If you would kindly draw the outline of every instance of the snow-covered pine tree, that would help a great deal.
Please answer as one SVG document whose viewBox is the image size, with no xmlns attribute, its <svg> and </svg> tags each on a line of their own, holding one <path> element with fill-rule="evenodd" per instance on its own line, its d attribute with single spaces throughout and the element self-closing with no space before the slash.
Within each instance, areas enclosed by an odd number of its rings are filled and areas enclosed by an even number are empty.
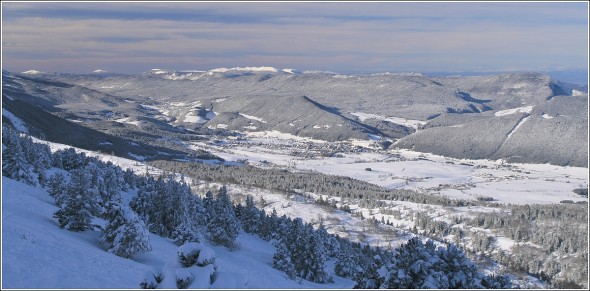
<svg viewBox="0 0 590 291">
<path fill-rule="evenodd" d="M 201 199 L 191 193 L 190 186 L 181 177 L 181 183 L 175 183 L 175 189 L 177 197 L 178 195 L 176 216 L 177 224 L 172 233 L 171 239 L 174 239 L 177 245 L 182 245 L 187 242 L 199 242 L 201 235 L 198 229 L 198 224 L 204 224 L 204 208 Z"/>
<path fill-rule="evenodd" d="M 132 210 L 136 212 L 146 223 L 151 231 L 155 233 L 152 229 L 151 225 L 152 221 L 151 213 L 153 198 L 152 196 L 155 195 L 155 187 L 153 177 L 150 176 L 145 179 L 143 184 L 139 188 L 136 195 L 132 198 L 129 204 Z"/>
<path fill-rule="evenodd" d="M 55 218 L 57 218 L 60 227 L 73 231 L 84 231 L 90 227 L 93 210 L 96 206 L 94 203 L 94 197 L 91 197 L 92 193 L 88 191 L 87 187 L 90 179 L 83 169 L 76 169 L 71 172 L 71 180 L 68 186 L 61 205 L 56 205 L 61 208 L 53 214 Z"/>
<path fill-rule="evenodd" d="M 273 257 L 273 268 L 285 272 L 290 279 L 295 279 L 296 275 L 295 269 L 293 264 L 291 261 L 291 255 L 284 242 L 278 241 L 276 245 L 276 251 Z"/>
<path fill-rule="evenodd" d="M 214 211 L 213 207 L 214 197 L 213 193 L 211 191 L 207 191 L 205 195 L 205 198 L 203 198 L 203 206 L 205 207 L 206 213 L 206 221 L 208 222 L 212 215 Z"/>
<path fill-rule="evenodd" d="M 481 282 L 482 287 L 488 289 L 512 289 L 513 287 L 511 280 L 506 276 L 504 275 L 495 275 L 492 274 L 484 276 Z"/>
<path fill-rule="evenodd" d="M 305 278 L 305 275 L 301 272 L 305 268 L 307 255 L 307 245 L 309 238 L 309 234 L 305 231 L 305 227 L 301 218 L 296 218 L 291 221 L 284 216 L 284 228 L 277 229 L 277 237 L 284 240 L 284 242 L 291 255 L 291 260 L 295 268 L 297 277 Z"/>
<path fill-rule="evenodd" d="M 264 240 L 269 241 L 271 237 L 271 231 L 270 218 L 263 209 L 261 209 L 259 214 L 258 229 L 256 233 L 258 236 Z"/>
<path fill-rule="evenodd" d="M 13 130 L 3 126 L 3 138 L 2 165 L 2 175 L 22 182 L 32 186 L 37 185 L 38 178 L 35 176 L 32 170 L 32 166 L 28 163 L 19 137 L 17 132 Z"/>
<path fill-rule="evenodd" d="M 108 252 L 125 258 L 129 258 L 140 252 L 146 252 L 151 250 L 151 246 L 149 238 L 149 233 L 145 224 L 133 211 L 117 203 L 107 204 L 107 217 L 109 221 L 108 225 L 104 228 L 101 238 L 101 243 L 105 244 L 109 247 Z"/>
<path fill-rule="evenodd" d="M 52 166 L 63 169 L 68 171 L 79 168 L 86 165 L 88 161 L 88 159 L 84 153 L 76 153 L 75 148 L 69 148 L 60 150 L 54 152 L 52 158 Z"/>
<path fill-rule="evenodd" d="M 61 192 L 65 192 L 65 190 L 67 185 L 66 180 L 64 174 L 60 172 L 56 172 L 48 179 L 47 184 L 48 193 L 53 197 L 57 196 Z"/>
<path fill-rule="evenodd" d="M 172 239 L 174 239 L 175 244 L 180 246 L 188 242 L 200 242 L 200 233 L 197 228 L 195 224 L 187 221 L 184 221 L 176 227 L 173 231 L 172 235 Z"/>
<path fill-rule="evenodd" d="M 377 253 L 373 253 L 369 246 L 366 252 L 369 256 L 366 261 L 366 265 L 363 273 L 362 278 L 358 284 L 360 288 L 369 289 L 374 289 L 378 288 L 384 282 L 380 275 L 379 270 L 383 264 L 381 256 Z"/>
<path fill-rule="evenodd" d="M 416 236 L 401 246 L 390 262 L 380 269 L 380 273 L 384 281 L 380 288 L 435 288 L 439 289 L 458 288 L 472 289 L 477 288 L 511 288 L 510 282 L 505 276 L 485 276 L 477 271 L 475 264 L 470 261 L 464 254 L 461 249 L 452 244 L 448 248 L 440 247 L 438 249 L 430 239 L 424 245 Z"/>
<path fill-rule="evenodd" d="M 245 231 L 249 233 L 258 233 L 260 225 L 260 211 L 256 207 L 252 196 L 248 195 L 246 199 L 246 204 L 242 211 L 241 216 L 241 222 Z"/>
<path fill-rule="evenodd" d="M 148 222 L 150 231 L 158 235 L 166 237 L 170 237 L 176 225 L 175 220 L 175 214 L 178 210 L 177 205 L 171 200 L 175 199 L 176 194 L 174 192 L 169 180 L 165 180 L 162 174 L 154 183 L 154 194 L 149 196 L 150 200 L 147 205 L 149 214 L 149 218 Z"/>
<path fill-rule="evenodd" d="M 241 228 L 240 224 L 235 215 L 233 207 L 225 186 L 223 186 L 220 190 L 212 206 L 213 212 L 207 225 L 208 234 L 213 242 L 230 248 L 235 246 L 235 241 Z"/>
<path fill-rule="evenodd" d="M 320 224 L 320 226 L 316 229 L 315 233 L 318 239 L 323 245 L 324 248 L 326 252 L 326 256 L 329 257 L 334 257 L 338 254 L 340 246 L 339 242 L 338 241 L 334 236 L 330 236 L 324 226 Z"/>
<path fill-rule="evenodd" d="M 105 165 L 103 172 L 103 185 L 100 190 L 100 194 L 103 206 L 104 205 L 109 202 L 116 202 L 121 203 L 121 192 L 124 187 L 125 183 L 123 179 L 123 174 L 122 170 L 118 167 L 113 166 L 110 162 Z"/>
<path fill-rule="evenodd" d="M 311 234 L 309 237 L 306 259 L 305 258 L 306 263 L 303 268 L 300 272 L 304 277 L 303 278 L 312 282 L 321 283 L 326 283 L 331 281 L 330 277 L 326 271 L 325 266 L 327 258 L 326 257 L 326 251 L 322 242 L 317 237 L 316 233 Z"/>
<path fill-rule="evenodd" d="M 434 276 L 433 271 L 433 266 L 438 260 L 434 244 L 423 244 L 419 238 L 414 237 L 406 243 L 401 245 L 391 262 L 380 269 L 379 272 L 382 276 L 381 278 L 383 282 L 380 287 L 386 289 L 401 289 L 432 288 L 439 288 L 432 279 Z"/>
<path fill-rule="evenodd" d="M 447 286 L 441 287 L 442 288 L 460 289 L 469 288 L 482 288 L 481 283 L 481 274 L 479 274 L 477 268 L 474 263 L 469 260 L 465 255 L 463 251 L 454 244 L 450 244 L 447 248 L 442 247 L 438 248 L 437 254 L 440 259 L 440 264 L 439 268 L 443 271 L 448 280 Z"/>
<path fill-rule="evenodd" d="M 133 189 L 138 187 L 138 177 L 133 171 L 130 167 L 124 171 L 123 175 L 123 179 L 125 182 L 125 184 L 122 190 L 125 191 L 129 189 Z"/>
<path fill-rule="evenodd" d="M 21 143 L 23 146 L 23 150 L 25 157 L 29 164 L 31 163 L 33 172 L 37 175 L 39 184 L 44 186 L 47 178 L 45 175 L 45 170 L 49 169 L 51 165 L 51 153 L 49 148 L 47 145 L 39 143 L 35 143 L 29 135 L 21 137 Z"/>
<path fill-rule="evenodd" d="M 281 225 L 281 220 L 278 215 L 276 210 L 273 206 L 273 209 L 271 213 L 268 217 L 268 219 L 265 224 L 260 223 L 262 227 L 267 228 L 264 230 L 264 234 L 267 235 L 268 240 L 272 239 L 273 237 L 277 237 L 277 233 L 279 232 L 281 228 L 287 229 L 288 228 L 285 223 L 285 225 Z"/>
<path fill-rule="evenodd" d="M 358 249 L 354 249 L 349 241 L 345 240 L 340 240 L 340 246 L 339 251 L 336 257 L 335 270 L 336 275 L 341 276 L 339 277 L 349 278 L 357 282 L 361 282 L 361 278 L 363 273 L 364 267 L 363 262 L 360 257 L 360 253 Z"/>
<path fill-rule="evenodd" d="M 104 218 L 108 220 L 108 224 L 103 228 L 101 237 L 100 242 L 106 245 L 110 248 L 114 241 L 117 234 L 117 230 L 123 225 L 125 224 L 125 218 L 122 212 L 122 208 L 120 204 L 112 203 L 106 204 L 107 210 Z"/>
<path fill-rule="evenodd" d="M 63 173 L 57 172 L 48 179 L 47 184 L 48 192 L 55 200 L 55 204 L 60 207 L 64 201 L 67 194 L 67 188 L 68 184 L 65 177 Z"/>
</svg>

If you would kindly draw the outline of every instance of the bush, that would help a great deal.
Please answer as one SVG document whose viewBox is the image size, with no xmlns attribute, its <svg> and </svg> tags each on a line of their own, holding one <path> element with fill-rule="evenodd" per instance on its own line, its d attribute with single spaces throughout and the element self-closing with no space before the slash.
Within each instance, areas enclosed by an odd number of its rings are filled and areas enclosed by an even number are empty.
<svg viewBox="0 0 590 291">
<path fill-rule="evenodd" d="M 141 289 L 156 289 L 157 286 L 159 282 L 158 281 L 156 276 L 152 271 L 148 271 L 145 275 L 143 279 L 139 284 Z M 160 277 L 160 281 L 161 283 L 161 279 Z"/>
<path fill-rule="evenodd" d="M 177 254 L 178 254 L 179 261 L 183 267 L 188 267 L 192 266 L 196 264 L 201 250 L 201 245 L 197 243 L 193 242 L 188 242 L 190 243 L 186 243 L 178 248 Z"/>
<path fill-rule="evenodd" d="M 194 279 L 193 274 L 189 271 L 185 269 L 177 269 L 176 272 L 176 284 L 179 289 L 184 289 L 188 287 L 193 280 Z"/>
<path fill-rule="evenodd" d="M 215 252 L 211 249 L 199 243 L 190 242 L 183 245 L 179 248 L 177 252 L 180 264 L 186 268 L 195 265 L 202 267 L 206 266 L 215 262 Z"/>
</svg>

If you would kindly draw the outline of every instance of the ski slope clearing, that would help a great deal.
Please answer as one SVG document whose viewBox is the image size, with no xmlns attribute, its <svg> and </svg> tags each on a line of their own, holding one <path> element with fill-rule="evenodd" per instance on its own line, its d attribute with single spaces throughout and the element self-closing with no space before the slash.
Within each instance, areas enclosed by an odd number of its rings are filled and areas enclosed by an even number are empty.
<svg viewBox="0 0 590 291">
<path fill-rule="evenodd" d="M 2 243 L 3 247 L 2 264 L 3 288 L 62 289 L 75 289 L 84 288 L 97 289 L 130 288 L 137 289 L 146 272 L 170 268 L 176 265 L 178 247 L 170 240 L 151 234 L 150 239 L 153 248 L 151 252 L 140 254 L 132 259 L 125 259 L 109 253 L 99 242 L 100 231 L 71 232 L 60 228 L 52 216 L 57 209 L 48 193 L 40 188 L 34 188 L 3 176 L 2 181 Z M 352 288 L 353 281 L 335 277 L 335 284 L 317 284 L 305 281 L 299 282 L 288 279 L 284 273 L 272 268 L 272 258 L 276 247 L 254 236 L 243 233 L 238 238 L 239 250 L 231 251 L 223 247 L 201 242 L 215 252 L 218 278 L 212 285 L 206 284 L 205 288 L 221 288 L 225 289 L 246 288 L 259 289 L 280 288 L 285 289 L 303 288 L 308 289 L 333 288 Z"/>
<path fill-rule="evenodd" d="M 357 117 L 358 117 L 361 122 L 367 119 L 374 119 L 388 121 L 392 123 L 399 124 L 416 129 L 421 128 L 419 127 L 428 123 L 425 121 L 408 119 L 400 117 L 386 117 L 378 115 L 367 113 L 357 112 L 353 112 L 355 113 L 350 113 L 353 115 Z"/>
<path fill-rule="evenodd" d="M 523 107 L 514 108 L 510 109 L 502 110 L 495 112 L 494 116 L 503 116 L 518 113 L 530 113 L 532 110 L 534 106 L 525 106 Z"/>
</svg>

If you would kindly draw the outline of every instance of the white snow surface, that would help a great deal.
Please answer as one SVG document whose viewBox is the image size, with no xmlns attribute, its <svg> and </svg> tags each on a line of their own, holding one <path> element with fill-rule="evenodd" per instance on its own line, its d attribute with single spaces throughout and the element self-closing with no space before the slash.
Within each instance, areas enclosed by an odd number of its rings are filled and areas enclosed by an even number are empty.
<svg viewBox="0 0 590 291">
<path fill-rule="evenodd" d="M 525 106 L 523 107 L 514 108 L 503 110 L 501 110 L 494 113 L 495 116 L 503 116 L 518 113 L 530 113 L 534 107 L 535 106 Z"/>
<path fill-rule="evenodd" d="M 387 121 L 393 123 L 402 125 L 416 129 L 417 129 L 421 126 L 426 124 L 427 122 L 425 121 L 408 119 L 400 117 L 386 117 L 378 115 L 368 113 L 356 112 L 352 112 L 351 114 L 358 117 L 359 118 L 361 122 L 367 119 L 375 119 Z"/>
<path fill-rule="evenodd" d="M 190 123 L 206 123 L 208 120 L 196 114 L 195 115 L 196 111 L 194 110 L 190 110 L 184 117 L 183 122 Z"/>
<path fill-rule="evenodd" d="M 164 74 L 171 73 L 167 70 L 161 69 L 157 69 L 157 68 L 155 69 L 151 69 L 149 72 L 153 74 Z"/>
<path fill-rule="evenodd" d="M 573 89 L 572 92 L 572 96 L 580 96 L 587 95 L 587 93 L 585 92 Z"/>
<path fill-rule="evenodd" d="M 22 132 L 28 133 L 28 129 L 25 124 L 21 119 L 17 117 L 13 114 L 4 108 L 2 108 L 2 115 L 10 120 L 10 121 L 16 129 Z"/>
<path fill-rule="evenodd" d="M 318 284 L 305 281 L 299 282 L 288 279 L 284 273 L 272 268 L 272 259 L 275 249 L 271 244 L 251 235 L 243 233 L 238 236 L 239 250 L 232 251 L 220 246 L 214 246 L 202 241 L 203 249 L 210 249 L 209 255 L 215 254 L 218 279 L 211 285 L 207 282 L 214 266 L 180 268 L 177 259 L 177 247 L 171 240 L 150 234 L 151 252 L 136 255 L 133 259 L 126 259 L 110 254 L 99 242 L 101 232 L 89 230 L 82 232 L 71 232 L 60 228 L 52 215 L 58 209 L 49 195 L 44 189 L 32 187 L 2 176 L 2 287 L 12 289 L 138 289 L 142 279 L 151 272 L 161 270 L 172 278 L 178 273 L 190 273 L 195 279 L 189 288 L 208 288 L 289 289 L 352 288 L 353 282 L 349 280 L 335 277 L 335 284 Z M 161 283 L 160 288 L 175 288 L 168 279 Z"/>
<path fill-rule="evenodd" d="M 248 119 L 258 121 L 262 123 L 268 123 L 262 119 L 264 118 L 254 117 L 256 116 L 247 115 L 243 113 L 239 113 L 239 115 L 244 117 Z"/>
<path fill-rule="evenodd" d="M 43 72 L 36 70 L 28 70 L 21 73 L 26 74 L 31 74 L 33 75 L 38 74 L 42 74 Z"/>
<path fill-rule="evenodd" d="M 298 71 L 295 69 L 289 68 L 285 68 L 280 71 L 282 71 L 286 73 L 293 74 L 297 73 Z"/>
<path fill-rule="evenodd" d="M 503 161 L 455 159 L 436 155 L 405 150 L 392 150 L 384 152 L 341 153 L 337 156 L 304 158 L 290 155 L 288 148 L 276 148 L 276 145 L 288 146 L 314 141 L 312 140 L 288 135 L 281 132 L 247 132 L 247 141 L 231 145 L 214 145 L 201 142 L 189 144 L 190 148 L 207 150 L 227 161 L 247 160 L 252 165 L 266 167 L 270 164 L 293 171 L 315 171 L 327 174 L 345 176 L 364 181 L 388 188 L 407 189 L 429 194 L 440 194 L 459 199 L 476 199 L 480 196 L 492 196 L 497 202 L 522 204 L 533 203 L 558 203 L 562 200 L 587 201 L 587 199 L 572 192 L 574 188 L 588 187 L 588 169 L 580 167 L 564 167 L 545 164 L 504 164 Z M 352 145 L 370 146 L 371 141 L 352 141 Z"/>
<path fill-rule="evenodd" d="M 124 123 L 131 124 L 136 126 L 140 126 L 141 122 L 137 120 L 133 121 L 129 121 L 130 117 L 124 117 L 126 118 L 117 119 L 113 121 L 120 123 Z"/>
<path fill-rule="evenodd" d="M 210 70 L 210 72 L 217 73 L 224 73 L 232 71 L 251 72 L 278 72 L 277 68 L 271 67 L 261 66 L 263 67 L 244 67 L 224 68 L 218 68 Z"/>
<path fill-rule="evenodd" d="M 134 159 L 136 160 L 143 161 L 147 158 L 145 157 L 140 155 L 134 154 L 130 152 L 127 154 Z"/>
</svg>

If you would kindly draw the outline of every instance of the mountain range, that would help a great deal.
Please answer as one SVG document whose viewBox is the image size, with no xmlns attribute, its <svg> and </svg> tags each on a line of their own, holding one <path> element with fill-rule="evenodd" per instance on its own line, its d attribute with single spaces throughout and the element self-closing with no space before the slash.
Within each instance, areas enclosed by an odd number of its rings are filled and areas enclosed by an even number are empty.
<svg viewBox="0 0 590 291">
<path fill-rule="evenodd" d="M 177 141 L 198 139 L 203 134 L 239 134 L 244 132 L 273 131 L 332 142 L 365 139 L 388 142 L 392 147 L 405 148 L 457 158 L 482 159 L 502 159 L 512 162 L 541 163 L 588 167 L 588 102 L 587 87 L 561 82 L 541 73 L 510 73 L 485 76 L 461 77 L 433 77 L 416 73 L 400 74 L 346 75 L 329 72 L 302 72 L 290 69 L 281 70 L 270 67 L 248 68 L 222 68 L 205 71 L 180 71 L 156 69 L 140 74 L 125 75 L 99 71 L 88 74 L 65 74 L 30 71 L 19 73 L 3 71 L 3 107 L 58 142 L 69 137 L 69 143 L 94 150 L 128 152 L 131 147 L 134 153 L 146 156 L 185 154 L 189 150 Z M 61 136 L 61 127 L 75 128 L 70 137 Z"/>
</svg>

